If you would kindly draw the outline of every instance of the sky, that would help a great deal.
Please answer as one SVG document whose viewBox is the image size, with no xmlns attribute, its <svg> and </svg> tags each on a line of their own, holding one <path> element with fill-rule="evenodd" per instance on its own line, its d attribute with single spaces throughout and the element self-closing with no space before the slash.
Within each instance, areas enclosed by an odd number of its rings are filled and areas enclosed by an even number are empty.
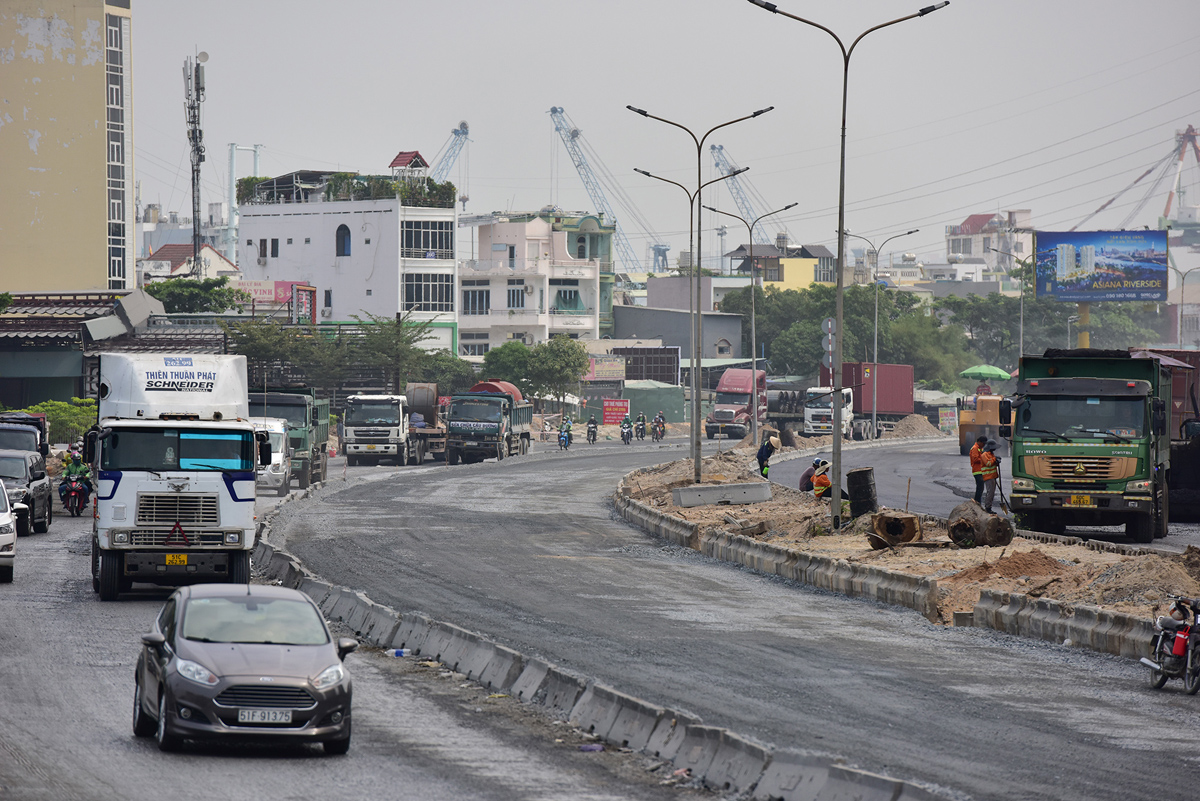
<svg viewBox="0 0 1200 801">
<path fill-rule="evenodd" d="M 468 199 L 465 214 L 535 210 L 552 203 L 568 211 L 596 210 L 551 122 L 549 108 L 560 105 L 582 134 L 586 152 L 635 251 L 642 259 L 651 240 L 671 245 L 670 259 L 688 247 L 689 207 L 684 190 L 634 173 L 636 167 L 695 188 L 698 150 L 687 132 L 627 111 L 629 104 L 693 129 L 696 134 L 768 106 L 774 111 L 721 129 L 705 140 L 699 168 L 704 182 L 719 176 L 707 147 L 718 143 L 745 174 L 739 178 L 759 215 L 796 202 L 797 206 L 760 224 L 783 222 L 793 243 L 822 244 L 836 252 L 843 58 L 829 33 L 764 10 L 745 0 L 439 0 L 349 0 L 340 4 L 307 0 L 132 0 L 135 158 L 141 200 L 190 217 L 190 172 L 184 115 L 182 66 L 186 57 L 207 52 L 202 209 L 227 197 L 229 143 L 263 145 L 261 174 L 272 176 L 307 168 L 385 174 L 396 152 L 416 149 L 433 163 L 461 120 L 470 123 L 470 140 L 449 175 Z M 846 228 L 876 242 L 916 227 L 920 232 L 891 241 L 880 257 L 912 251 L 928 261 L 945 262 L 945 229 L 972 214 L 1030 208 L 1036 229 L 1066 231 L 1171 153 L 1176 131 L 1200 123 L 1200 6 L 1195 0 L 953 0 L 946 9 L 872 32 L 857 43 L 850 59 L 846 127 Z M 849 43 L 873 26 L 913 13 L 933 0 L 779 0 L 780 9 L 819 23 Z M 1117 228 L 1135 210 L 1129 227 L 1155 226 L 1166 202 L 1166 184 L 1137 211 L 1157 170 L 1084 227 Z M 749 240 L 743 223 L 702 212 L 704 264 L 722 248 L 715 228 L 727 222 L 726 252 Z M 730 191 L 718 184 L 703 190 L 704 204 L 738 212 Z M 1183 175 L 1190 205 L 1200 203 L 1200 172 L 1190 154 Z M 238 154 L 237 177 L 252 174 L 251 155 Z"/>
</svg>

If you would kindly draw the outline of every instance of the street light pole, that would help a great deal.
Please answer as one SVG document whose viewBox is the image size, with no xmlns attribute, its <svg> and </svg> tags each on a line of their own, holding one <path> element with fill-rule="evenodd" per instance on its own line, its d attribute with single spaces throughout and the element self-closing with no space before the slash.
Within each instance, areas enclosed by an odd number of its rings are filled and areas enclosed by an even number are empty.
<svg viewBox="0 0 1200 801">
<path fill-rule="evenodd" d="M 1180 294 L 1178 320 L 1178 346 L 1181 351 L 1183 348 L 1183 335 L 1182 331 L 1184 314 L 1186 280 L 1187 276 L 1191 272 L 1200 268 L 1200 267 L 1193 267 L 1181 272 L 1180 285 Z M 1177 268 L 1172 268 L 1179 272 Z"/>
<path fill-rule="evenodd" d="M 779 209 L 769 212 L 758 217 L 753 222 L 747 221 L 744 217 L 709 206 L 703 206 L 705 209 L 740 220 L 747 226 L 748 232 L 749 249 L 751 301 L 751 341 L 752 363 L 752 398 L 751 435 L 752 441 L 757 447 L 758 443 L 758 418 L 759 402 L 757 378 L 757 356 L 756 333 L 755 301 L 757 285 L 757 279 L 753 251 L 754 246 L 753 235 L 754 226 L 763 219 L 795 207 L 798 203 L 794 202 Z"/>
<path fill-rule="evenodd" d="M 699 138 L 687 127 L 679 123 L 651 114 L 647 111 L 627 104 L 628 109 L 645 117 L 656 120 L 680 129 L 689 134 L 696 145 L 697 187 L 693 194 L 679 183 L 654 176 L 643 170 L 635 170 L 640 173 L 678 186 L 689 195 L 690 234 L 695 233 L 695 244 L 693 251 L 692 277 L 694 290 L 692 359 L 691 378 L 692 455 L 694 464 L 694 483 L 701 484 L 700 408 L 699 399 L 702 334 L 701 319 L 701 285 L 700 274 L 701 234 L 700 225 L 695 224 L 694 206 L 699 203 L 702 189 L 709 184 L 732 177 L 749 169 L 744 168 L 708 182 L 703 182 L 702 150 L 705 140 L 715 131 L 738 122 L 754 118 L 773 110 L 772 106 L 715 126 Z"/>
<path fill-rule="evenodd" d="M 1010 252 L 990 247 L 993 252 L 1011 257 L 1027 271 L 1035 267 L 1036 256 L 1046 253 L 1055 252 L 1051 249 L 1037 251 L 1026 258 L 1021 258 Z M 1024 336 L 1023 331 L 1025 288 L 1029 282 L 1026 277 L 1021 282 L 1019 332 L 1019 345 L 1018 362 L 1024 353 Z M 1036 273 L 1031 277 L 1036 281 Z"/>
<path fill-rule="evenodd" d="M 872 440 L 878 436 L 877 415 L 877 386 L 879 378 L 878 361 L 878 308 L 879 302 L 878 260 L 882 248 L 893 239 L 917 233 L 920 229 L 913 229 L 906 232 L 889 237 L 883 241 L 880 247 L 876 248 L 872 242 L 865 237 L 845 231 L 845 235 L 861 239 L 869 244 L 875 253 L 875 267 L 872 273 L 874 286 L 874 339 L 873 362 L 872 368 L 875 372 L 872 381 Z"/>
<path fill-rule="evenodd" d="M 842 365 L 844 273 L 844 238 L 839 233 L 836 280 L 834 350 L 833 359 L 834 384 L 832 462 L 831 467 L 831 528 L 836 531 L 841 527 L 841 489 Z M 867 34 L 910 19 L 924 16 L 949 5 L 947 0 L 925 7 L 914 13 L 871 27 L 858 36 L 847 49 L 841 38 L 830 29 L 816 22 L 779 10 L 775 4 L 764 0 L 748 0 L 753 4 L 771 12 L 819 29 L 830 35 L 838 45 L 843 55 L 843 69 L 838 216 L 838 232 L 845 230 L 846 121 L 849 65 L 854 48 Z"/>
</svg>

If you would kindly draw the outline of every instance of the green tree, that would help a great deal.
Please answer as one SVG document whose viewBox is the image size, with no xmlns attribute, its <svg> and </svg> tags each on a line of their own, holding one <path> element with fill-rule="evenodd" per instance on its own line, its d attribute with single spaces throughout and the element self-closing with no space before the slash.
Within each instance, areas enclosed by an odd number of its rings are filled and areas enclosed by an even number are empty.
<svg viewBox="0 0 1200 801">
<path fill-rule="evenodd" d="M 354 374 L 359 359 L 353 339 L 343 334 L 340 329 L 329 330 L 307 324 L 298 328 L 288 329 L 283 332 L 293 337 L 290 349 L 290 361 L 299 368 L 308 384 L 317 387 L 336 389 Z"/>
<path fill-rule="evenodd" d="M 587 372 L 589 365 L 589 358 L 586 350 L 579 342 L 564 335 L 558 335 L 532 348 L 529 360 L 529 378 L 535 389 L 555 397 L 562 403 L 567 393 L 578 391 L 581 378 Z"/>
<path fill-rule="evenodd" d="M 477 382 L 477 376 L 472 364 L 456 356 L 447 349 L 424 353 L 418 367 L 416 378 L 424 382 L 437 383 L 439 394 L 446 395 L 467 390 Z"/>
<path fill-rule="evenodd" d="M 251 296 L 247 293 L 228 286 L 228 278 L 196 279 L 182 277 L 155 282 L 147 285 L 144 291 L 163 302 L 166 313 L 219 313 L 238 308 L 242 303 L 250 302 Z"/>
<path fill-rule="evenodd" d="M 260 183 L 271 180 L 269 177 L 248 176 L 237 180 L 236 189 L 236 200 L 239 205 L 248 203 L 254 198 L 255 188 Z"/>
<path fill-rule="evenodd" d="M 219 323 L 227 336 L 227 352 L 246 356 L 252 373 L 257 373 L 257 380 L 250 378 L 253 383 L 280 383 L 282 364 L 292 362 L 297 351 L 296 333 L 275 320 L 257 318 Z"/>
<path fill-rule="evenodd" d="M 351 315 L 360 324 L 359 339 L 356 348 L 359 360 L 363 365 L 383 370 L 387 385 L 399 393 L 409 375 L 417 373 L 424 351 L 417 347 L 419 343 L 431 338 L 430 322 L 413 320 L 410 312 L 406 312 L 399 319 L 366 313 L 366 319 L 356 315 Z"/>
<path fill-rule="evenodd" d="M 503 380 L 514 384 L 526 395 L 531 394 L 533 387 L 530 381 L 530 366 L 531 350 L 519 340 L 510 340 L 504 344 L 487 352 L 483 359 L 483 378 Z"/>
<path fill-rule="evenodd" d="M 8 309 L 12 305 L 13 299 L 11 293 L 5 292 L 0 294 L 0 313 L 2 313 Z"/>
<path fill-rule="evenodd" d="M 95 399 L 85 398 L 73 398 L 68 402 L 50 400 L 44 401 L 21 411 L 46 414 L 50 441 L 57 443 L 73 443 L 97 422 L 97 407 Z"/>
</svg>

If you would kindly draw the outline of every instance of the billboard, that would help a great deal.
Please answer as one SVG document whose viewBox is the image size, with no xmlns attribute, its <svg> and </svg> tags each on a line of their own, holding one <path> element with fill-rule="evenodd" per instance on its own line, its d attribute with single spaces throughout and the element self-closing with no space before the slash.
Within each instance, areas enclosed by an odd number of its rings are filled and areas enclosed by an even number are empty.
<svg viewBox="0 0 1200 801">
<path fill-rule="evenodd" d="M 602 424 L 607 425 L 618 425 L 629 414 L 630 406 L 630 399 L 610 399 L 606 398 L 602 400 L 603 407 L 602 420 Z"/>
<path fill-rule="evenodd" d="M 620 356 L 591 356 L 589 360 L 589 371 L 582 377 L 582 381 L 602 381 L 625 380 L 625 358 Z"/>
<path fill-rule="evenodd" d="M 1168 271 L 1166 231 L 1138 231 L 1048 232 L 1040 231 L 1035 233 L 1036 273 L 1036 296 L 1065 302 L 1122 301 L 1164 301 L 1167 297 Z"/>
</svg>

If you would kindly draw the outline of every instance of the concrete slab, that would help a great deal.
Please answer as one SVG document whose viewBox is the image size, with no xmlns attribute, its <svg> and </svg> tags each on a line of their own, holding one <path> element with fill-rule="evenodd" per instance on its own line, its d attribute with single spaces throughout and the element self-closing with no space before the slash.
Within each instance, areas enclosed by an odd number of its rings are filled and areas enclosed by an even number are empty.
<svg viewBox="0 0 1200 801">
<path fill-rule="evenodd" d="M 719 504 L 745 504 L 769 501 L 772 496 L 770 483 L 766 481 L 742 484 L 706 485 L 696 485 L 672 490 L 675 506 L 684 507 Z"/>
</svg>

